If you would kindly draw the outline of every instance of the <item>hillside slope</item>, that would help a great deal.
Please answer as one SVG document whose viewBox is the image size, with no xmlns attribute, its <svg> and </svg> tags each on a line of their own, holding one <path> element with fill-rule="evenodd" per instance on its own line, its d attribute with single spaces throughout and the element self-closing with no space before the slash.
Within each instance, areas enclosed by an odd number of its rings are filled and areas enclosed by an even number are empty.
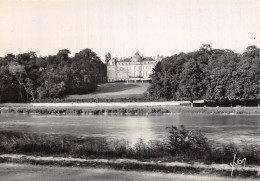
<svg viewBox="0 0 260 181">
<path fill-rule="evenodd" d="M 70 95 L 65 98 L 68 99 L 75 99 L 94 98 L 107 98 L 111 97 L 116 98 L 123 97 L 121 98 L 130 97 L 142 97 L 147 90 L 149 86 L 149 83 L 105 83 L 99 85 L 96 91 L 90 94 L 80 95 Z"/>
</svg>

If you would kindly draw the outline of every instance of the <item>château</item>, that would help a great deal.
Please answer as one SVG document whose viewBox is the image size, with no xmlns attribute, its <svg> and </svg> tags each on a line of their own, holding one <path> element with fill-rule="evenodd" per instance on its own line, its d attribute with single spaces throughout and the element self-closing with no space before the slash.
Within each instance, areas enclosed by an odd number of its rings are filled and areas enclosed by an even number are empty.
<svg viewBox="0 0 260 181">
<path fill-rule="evenodd" d="M 138 52 L 136 53 L 135 53 L 133 57 L 129 58 L 122 59 L 118 61 L 118 59 L 117 58 L 113 58 L 108 61 L 107 66 L 107 72 L 108 82 L 123 81 L 132 81 L 137 82 L 137 81 L 141 82 L 150 80 L 150 76 L 153 70 L 153 69 L 159 60 L 160 62 L 163 57 L 161 56 L 157 56 L 156 60 L 150 57 L 146 57 L 140 56 Z"/>
</svg>

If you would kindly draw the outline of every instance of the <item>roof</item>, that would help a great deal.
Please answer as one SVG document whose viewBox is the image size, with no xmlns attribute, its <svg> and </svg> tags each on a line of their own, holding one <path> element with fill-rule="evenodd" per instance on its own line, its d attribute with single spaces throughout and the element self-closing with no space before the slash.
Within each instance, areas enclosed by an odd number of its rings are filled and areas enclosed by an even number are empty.
<svg viewBox="0 0 260 181">
<path fill-rule="evenodd" d="M 155 61 L 153 58 L 149 57 L 145 57 L 145 58 L 141 60 L 143 61 Z M 119 61 L 120 62 L 131 62 L 132 61 L 131 58 L 126 58 Z"/>
<path fill-rule="evenodd" d="M 141 58 L 141 57 L 137 51 L 133 57 L 134 58 Z"/>
<path fill-rule="evenodd" d="M 146 57 L 142 60 L 145 61 L 156 61 L 152 58 L 150 57 Z"/>
<path fill-rule="evenodd" d="M 131 58 L 126 58 L 121 60 L 119 61 L 121 62 L 131 62 Z"/>
<path fill-rule="evenodd" d="M 156 61 L 156 60 L 150 57 L 141 57 L 138 52 L 136 52 L 133 57 L 121 59 L 118 61 L 119 60 L 112 58 L 114 59 L 110 59 L 112 60 L 120 62 L 139 62 L 152 61 Z M 162 56 L 159 58 L 163 58 Z"/>
</svg>

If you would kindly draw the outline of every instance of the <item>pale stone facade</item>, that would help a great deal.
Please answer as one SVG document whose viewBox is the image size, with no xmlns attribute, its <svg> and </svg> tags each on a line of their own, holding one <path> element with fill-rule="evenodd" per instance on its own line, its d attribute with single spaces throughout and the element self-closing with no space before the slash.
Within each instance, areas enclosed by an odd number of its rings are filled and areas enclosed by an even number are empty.
<svg viewBox="0 0 260 181">
<path fill-rule="evenodd" d="M 108 82 L 121 81 L 142 81 L 146 81 L 150 80 L 150 74 L 152 73 L 154 66 L 155 68 L 156 63 L 162 59 L 162 57 L 157 56 L 157 60 L 147 57 L 145 58 L 140 56 L 137 52 L 133 57 L 125 59 L 118 61 L 119 60 L 112 58 L 114 59 L 109 60 L 107 64 L 107 72 Z"/>
</svg>

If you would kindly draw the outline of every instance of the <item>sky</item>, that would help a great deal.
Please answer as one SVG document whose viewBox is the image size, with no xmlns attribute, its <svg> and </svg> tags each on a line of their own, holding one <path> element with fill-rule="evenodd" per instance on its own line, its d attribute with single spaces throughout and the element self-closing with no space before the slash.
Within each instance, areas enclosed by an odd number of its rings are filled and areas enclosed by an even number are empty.
<svg viewBox="0 0 260 181">
<path fill-rule="evenodd" d="M 42 56 L 53 55 L 62 49 L 67 49 L 71 51 L 71 56 L 85 48 L 89 48 L 93 51 L 104 61 L 106 53 L 110 52 L 113 57 L 123 58 L 133 56 L 136 51 L 146 57 L 153 57 L 158 55 L 170 56 L 180 52 L 188 52 L 198 50 L 202 44 L 210 44 L 213 48 L 226 49 L 231 49 L 236 52 L 241 53 L 250 45 L 255 45 L 260 47 L 260 0 L 84 0 L 6 0 L 0 0 L 0 58 L 9 53 L 18 54 L 33 51 Z"/>
</svg>

